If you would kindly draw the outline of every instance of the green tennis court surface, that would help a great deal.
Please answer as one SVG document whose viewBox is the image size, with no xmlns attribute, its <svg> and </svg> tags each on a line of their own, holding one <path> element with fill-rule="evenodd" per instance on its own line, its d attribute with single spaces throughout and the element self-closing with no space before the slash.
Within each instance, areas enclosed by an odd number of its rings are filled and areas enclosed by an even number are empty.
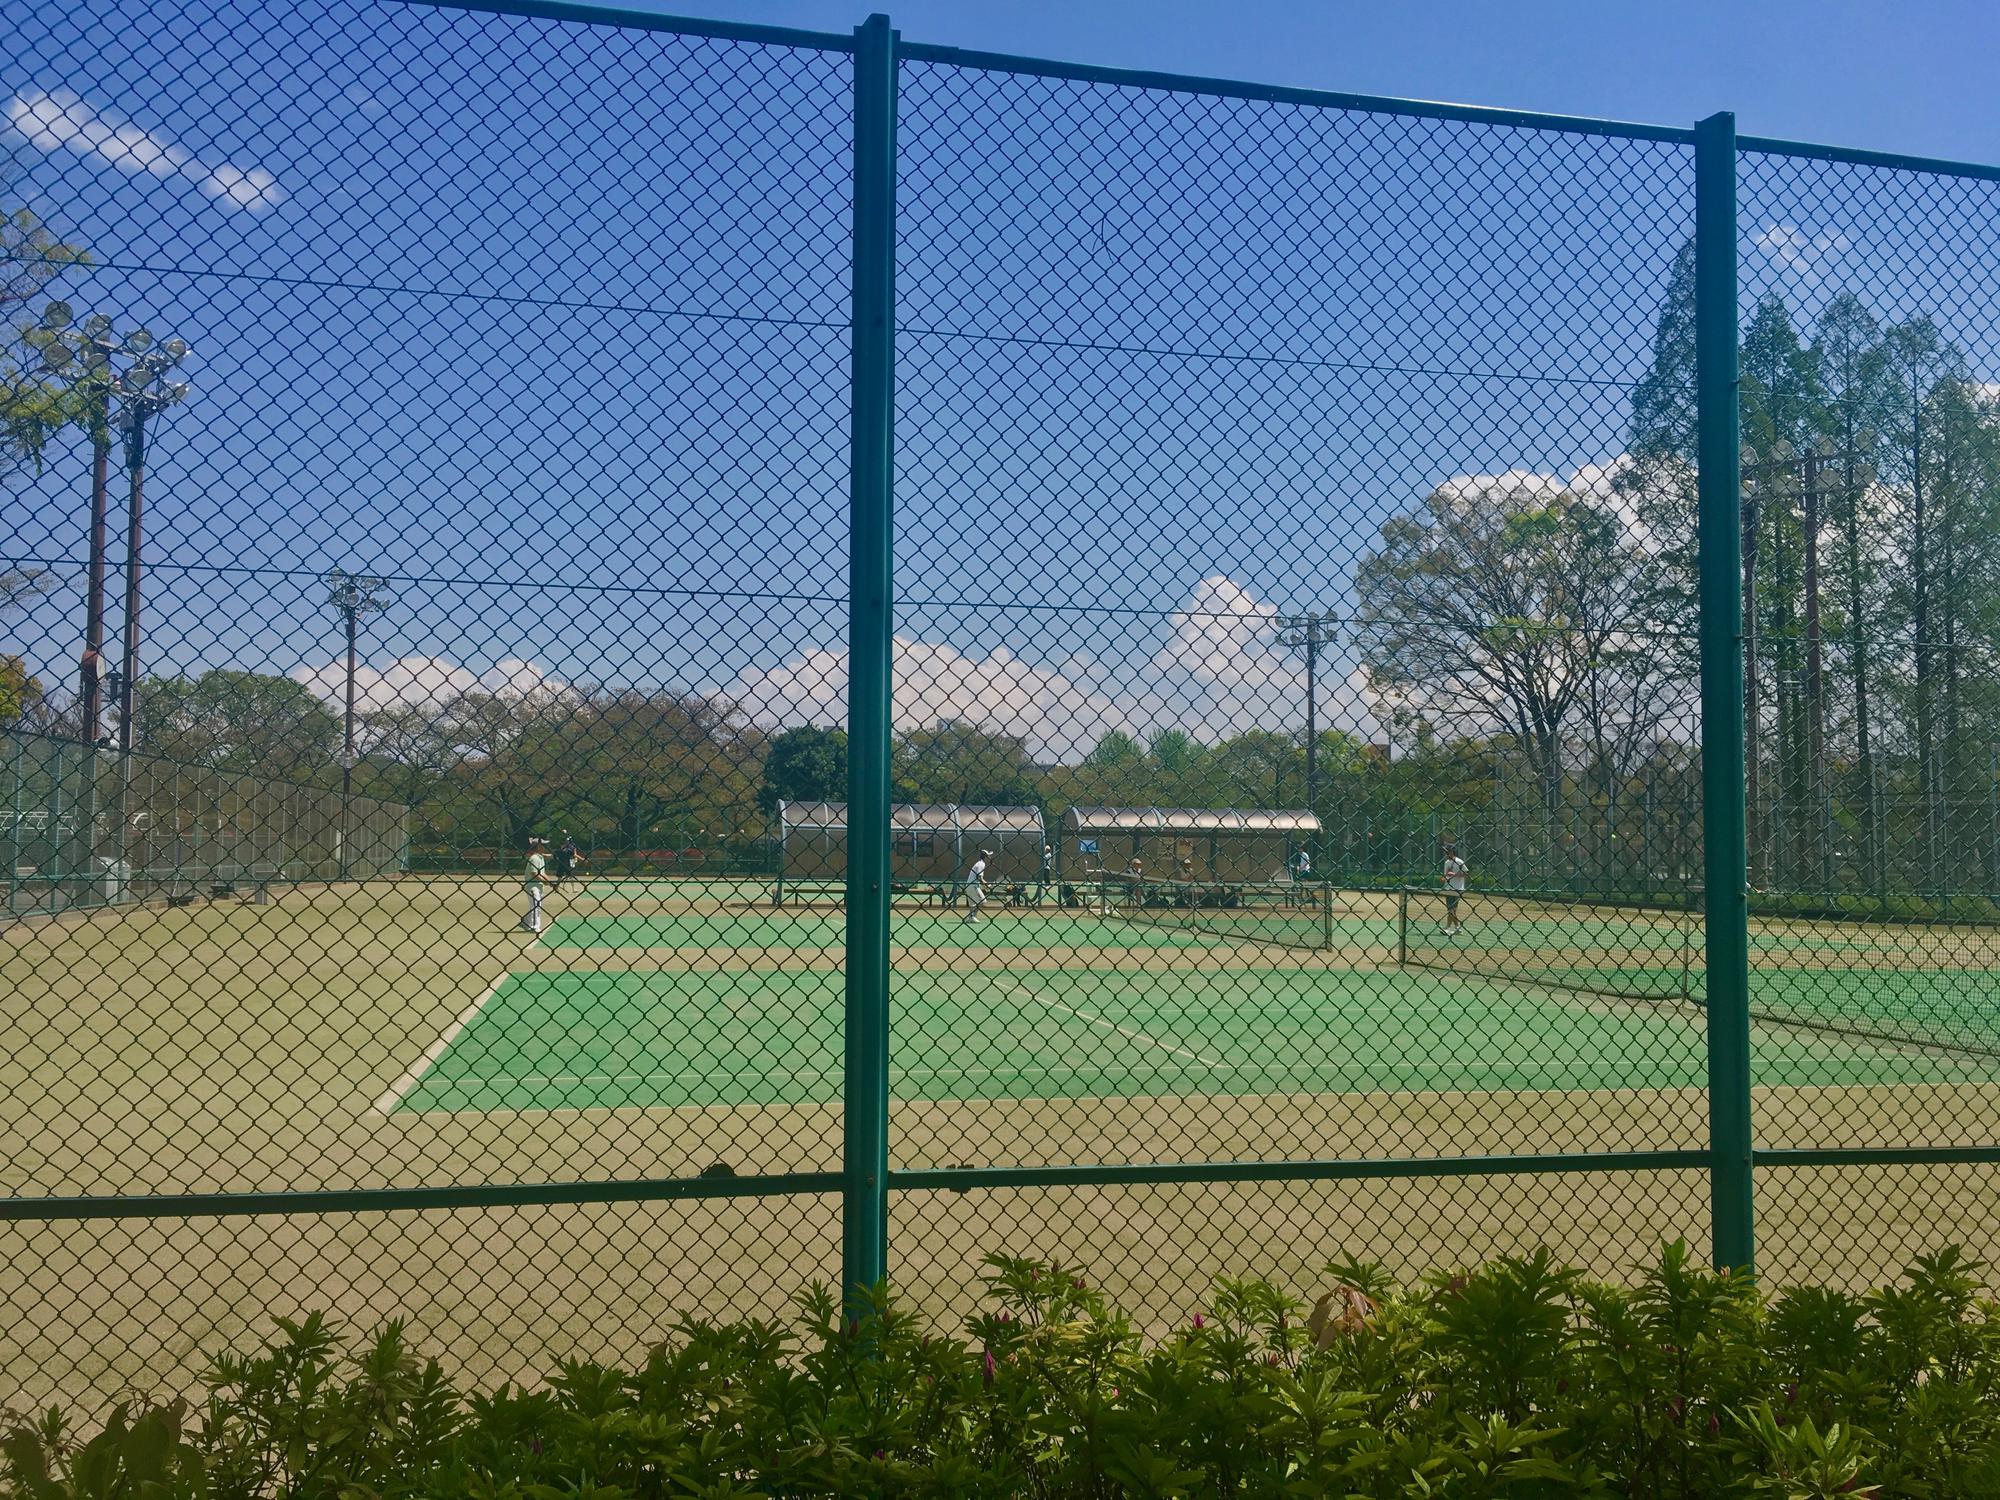
<svg viewBox="0 0 2000 1500">
<path fill-rule="evenodd" d="M 693 912 L 686 904 L 624 895 L 615 886 L 553 901 L 545 945 L 554 949 L 840 947 L 845 930 L 844 915 L 835 907 L 777 908 L 747 905 L 711 912 Z M 980 922 L 968 923 L 950 908 L 901 908 L 892 914 L 892 941 L 903 946 L 940 948 L 1213 947 L 1218 934 L 1235 929 L 1247 940 L 1258 936 L 1255 913 L 1182 913 L 1169 908 L 1103 915 L 1085 908 L 989 908 Z M 1622 952 L 1680 953 L 1695 941 L 1684 927 L 1649 920 L 1586 923 L 1550 917 L 1479 921 L 1461 946 L 1449 944 L 1424 928 L 1427 946 L 1482 949 L 1517 948 L 1559 952 L 1613 947 Z M 1394 912 L 1360 914 L 1335 910 L 1332 925 L 1333 948 L 1394 944 L 1397 932 Z M 1837 940 L 1787 932 L 1753 933 L 1753 951 L 1798 952 L 1839 946 Z M 1285 910 L 1273 918 L 1292 926 L 1300 921 L 1298 912 Z M 1318 918 L 1308 911 L 1304 922 L 1316 926 Z"/>
<path fill-rule="evenodd" d="M 969 1100 L 1227 1096 L 1293 1092 L 1657 1090 L 1703 1087 L 1707 1069 L 1699 1014 L 1537 994 L 1517 986 L 1433 974 L 1265 967 L 1194 972 L 1120 969 L 898 973 L 892 995 L 892 1088 L 898 1099 Z M 495 1111 L 838 1102 L 841 1084 L 841 982 L 838 973 L 744 970 L 716 972 L 529 972 L 512 974 L 383 1107 L 393 1111 Z M 2000 1080 L 2000 1061 L 1779 1028 L 1757 1032 L 1756 1079 L 1763 1086 L 1970 1082 Z M 991 942 L 997 922 L 978 929 Z"/>
</svg>

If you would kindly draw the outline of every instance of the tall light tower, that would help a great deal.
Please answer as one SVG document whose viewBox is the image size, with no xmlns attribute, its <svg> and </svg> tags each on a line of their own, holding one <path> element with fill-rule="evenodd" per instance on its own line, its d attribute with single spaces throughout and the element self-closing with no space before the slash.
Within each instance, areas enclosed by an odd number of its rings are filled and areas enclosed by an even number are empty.
<svg viewBox="0 0 2000 1500">
<path fill-rule="evenodd" d="M 127 763 L 136 745 L 136 696 L 141 626 L 142 523 L 147 420 L 187 398 L 187 382 L 166 380 L 167 372 L 180 365 L 190 350 L 186 342 L 174 337 L 155 348 L 152 335 L 142 328 L 124 337 L 124 348 L 136 356 L 126 370 L 115 378 L 112 389 L 121 402 L 129 480 L 125 615 L 121 671 L 119 747 Z"/>
<path fill-rule="evenodd" d="M 145 419 L 186 397 L 187 385 L 162 378 L 185 359 L 189 347 L 180 339 L 169 339 L 155 348 L 152 335 L 144 329 L 115 335 L 111 317 L 95 313 L 77 324 L 71 304 L 60 301 L 49 304 L 34 335 L 48 370 L 71 378 L 86 401 L 86 418 L 93 449 L 88 578 L 84 648 L 80 666 L 80 739 L 94 745 L 102 738 L 109 473 L 112 446 L 114 397 L 125 402 L 127 454 L 132 473 L 131 511 L 128 517 L 127 640 L 122 670 L 117 672 L 121 715 L 129 719 L 129 693 L 136 653 L 137 568 Z M 121 727 L 120 748 L 130 750 L 130 734 Z"/>
<path fill-rule="evenodd" d="M 107 853 L 113 870 L 122 862 L 135 742 L 135 700 L 139 652 L 144 461 L 147 420 L 186 398 L 187 383 L 166 378 L 188 357 L 189 346 L 178 337 L 156 344 L 152 333 L 142 328 L 118 335 L 109 316 L 94 313 L 77 325 L 71 305 L 60 301 L 49 304 L 33 336 L 48 370 L 69 376 L 86 400 L 86 418 L 92 442 L 92 489 L 84 648 L 79 665 L 79 738 L 90 747 L 101 743 L 104 688 L 108 676 L 118 698 L 120 767 L 114 838 Z M 108 674 L 104 671 L 109 474 L 115 401 L 123 430 L 129 476 L 124 637 L 120 668 Z M 95 761 L 83 793 L 85 838 L 96 847 L 99 797 Z M 92 852 L 84 849 L 78 864 Z"/>
<path fill-rule="evenodd" d="M 1283 617 L 1280 621 L 1283 645 L 1304 653 L 1307 681 L 1305 738 L 1307 810 L 1317 816 L 1318 804 L 1316 685 L 1320 650 L 1334 643 L 1337 627 L 1332 613 L 1321 611 Z"/>
<path fill-rule="evenodd" d="M 346 658 L 342 768 L 342 801 L 340 847 L 340 879 L 347 880 L 351 870 L 351 805 L 353 772 L 357 757 L 355 732 L 358 622 L 360 615 L 380 612 L 388 606 L 388 582 L 381 578 L 352 574 L 336 567 L 327 574 L 328 602 L 342 616 L 345 630 Z"/>
</svg>

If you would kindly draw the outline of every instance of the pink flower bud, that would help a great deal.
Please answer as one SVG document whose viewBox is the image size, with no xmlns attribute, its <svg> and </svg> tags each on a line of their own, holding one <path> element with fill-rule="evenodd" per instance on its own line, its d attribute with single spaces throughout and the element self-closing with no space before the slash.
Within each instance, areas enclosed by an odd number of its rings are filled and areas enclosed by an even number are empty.
<svg viewBox="0 0 2000 1500">
<path fill-rule="evenodd" d="M 991 1350 L 987 1349 L 983 1354 L 982 1367 L 983 1382 L 990 1387 L 995 1380 L 997 1369 L 996 1363 Z"/>
</svg>

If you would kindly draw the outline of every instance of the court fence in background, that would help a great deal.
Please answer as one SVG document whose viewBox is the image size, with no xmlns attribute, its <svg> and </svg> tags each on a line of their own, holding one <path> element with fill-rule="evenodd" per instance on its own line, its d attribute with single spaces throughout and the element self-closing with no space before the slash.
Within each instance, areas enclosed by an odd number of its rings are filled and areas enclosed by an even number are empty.
<svg viewBox="0 0 2000 1500">
<path fill-rule="evenodd" d="M 0 849 L 8 874 L 5 914 L 12 917 L 161 901 L 181 903 L 223 895 L 267 900 L 273 887 L 311 882 L 378 879 L 409 868 L 408 808 L 373 797 L 344 796 L 338 786 L 316 786 L 77 743 L 57 736 L 0 731 L 0 798 L 4 798 L 7 833 Z"/>
</svg>

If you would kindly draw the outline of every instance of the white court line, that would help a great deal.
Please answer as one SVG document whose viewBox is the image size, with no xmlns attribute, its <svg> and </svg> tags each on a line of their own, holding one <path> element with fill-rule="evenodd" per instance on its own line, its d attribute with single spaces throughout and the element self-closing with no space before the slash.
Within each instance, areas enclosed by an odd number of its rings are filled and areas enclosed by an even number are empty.
<svg viewBox="0 0 2000 1500">
<path fill-rule="evenodd" d="M 511 964 L 467 1007 L 461 1012 L 443 1034 L 374 1104 L 375 1111 L 384 1115 L 390 1114 L 403 1097 L 450 1046 L 491 1000 L 512 975 Z M 534 949 L 539 940 L 538 935 L 529 940 L 517 957 L 524 957 Z"/>
<path fill-rule="evenodd" d="M 1129 1038 L 1210 1067 L 1224 1067 L 1221 1060 L 1179 1048 L 1141 1031 L 1131 1029 L 1085 1011 L 1074 1008 L 1018 984 L 1002 983 L 1000 988 L 1069 1014 L 1090 1023 L 1119 1033 Z"/>
</svg>

